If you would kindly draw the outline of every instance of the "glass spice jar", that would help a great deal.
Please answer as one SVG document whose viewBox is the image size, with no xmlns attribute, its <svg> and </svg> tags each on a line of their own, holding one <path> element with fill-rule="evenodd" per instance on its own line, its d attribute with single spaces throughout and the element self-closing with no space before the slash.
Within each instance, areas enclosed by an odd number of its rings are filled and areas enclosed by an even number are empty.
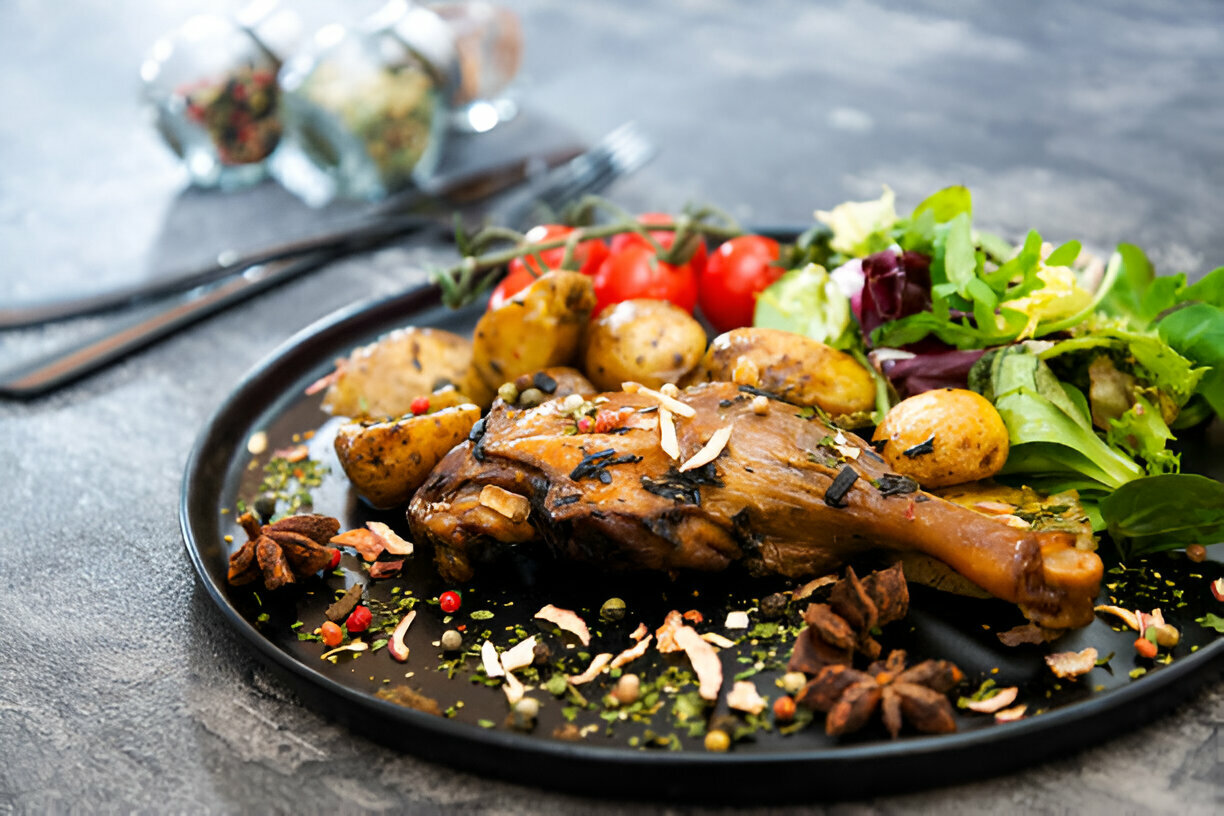
<svg viewBox="0 0 1224 816">
<path fill-rule="evenodd" d="M 237 20 L 215 15 L 197 15 L 155 43 L 141 68 L 145 100 L 152 110 L 157 129 L 173 152 L 182 159 L 191 180 L 196 186 L 232 189 L 261 181 L 268 173 L 268 159 L 278 146 L 283 134 L 277 76 L 282 60 L 256 33 L 261 27 L 283 47 L 291 44 L 295 34 L 292 15 L 266 2 L 249 8 Z"/>
<path fill-rule="evenodd" d="M 286 117 L 286 155 L 273 169 L 281 183 L 313 205 L 323 204 L 335 198 L 377 200 L 429 177 L 440 159 L 449 116 L 448 95 L 458 78 L 453 34 L 440 17 L 422 6 L 394 0 L 357 26 L 329 25 L 316 32 L 313 43 L 290 59 L 280 73 Z"/>
</svg>

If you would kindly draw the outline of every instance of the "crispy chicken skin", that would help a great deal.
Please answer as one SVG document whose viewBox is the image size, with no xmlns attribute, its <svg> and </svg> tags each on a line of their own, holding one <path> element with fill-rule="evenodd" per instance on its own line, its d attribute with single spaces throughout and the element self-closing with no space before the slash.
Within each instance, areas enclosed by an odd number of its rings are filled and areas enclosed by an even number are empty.
<svg viewBox="0 0 1224 816">
<path fill-rule="evenodd" d="M 599 410 L 618 414 L 622 426 L 612 433 L 576 433 L 574 417 L 564 414 L 559 399 L 524 412 L 498 403 L 468 441 L 451 451 L 412 498 L 407 517 L 416 540 L 432 543 L 439 572 L 451 581 L 471 578 L 476 565 L 508 547 L 539 541 L 556 557 L 592 563 L 608 569 L 722 570 L 738 562 L 754 574 L 777 574 L 796 579 L 828 572 L 863 551 L 880 548 L 917 551 L 941 560 L 996 597 L 1018 604 L 1032 621 L 1049 628 L 1077 627 L 1090 623 L 1103 569 L 1097 555 L 1076 549 L 1072 533 L 1025 531 L 931 495 L 890 471 L 868 445 L 783 402 L 769 399 L 763 412 L 757 396 L 729 383 L 711 383 L 687 389 L 678 396 L 696 415 L 674 418 L 680 456 L 675 461 L 661 449 L 659 401 L 649 393 L 609 392 Z M 480 502 L 480 493 L 489 484 L 526 498 L 531 508 L 526 519 L 517 521 Z M 728 442 L 714 461 L 682 473 L 678 468 L 704 446 L 717 429 L 731 427 Z M 839 487 L 855 477 L 843 494 Z"/>
</svg>

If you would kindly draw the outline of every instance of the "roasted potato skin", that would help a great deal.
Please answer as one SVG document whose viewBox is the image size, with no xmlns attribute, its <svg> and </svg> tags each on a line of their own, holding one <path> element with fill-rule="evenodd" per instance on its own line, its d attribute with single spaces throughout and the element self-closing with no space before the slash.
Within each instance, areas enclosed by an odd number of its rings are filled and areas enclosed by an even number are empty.
<svg viewBox="0 0 1224 816">
<path fill-rule="evenodd" d="M 471 340 L 441 329 L 421 327 L 406 327 L 389 333 L 371 344 L 355 349 L 339 366 L 334 380 L 326 391 L 322 405 L 325 410 L 335 415 L 353 417 L 397 417 L 409 412 L 412 400 L 420 396 L 427 396 L 449 383 L 469 400 L 479 403 L 491 402 L 492 396 L 472 374 L 471 367 L 473 351 Z"/>
<path fill-rule="evenodd" d="M 409 414 L 398 419 L 382 421 L 370 420 L 345 424 L 337 432 L 334 447 L 342 467 L 357 493 L 373 507 L 382 509 L 394 507 L 408 500 L 438 462 L 453 448 L 465 440 L 482 413 L 477 405 L 467 403 L 416 416 Z"/>
<path fill-rule="evenodd" d="M 965 483 L 993 476 L 1004 466 L 1009 450 L 1009 435 L 1003 420 L 990 402 L 975 392 L 963 389 L 946 388 L 921 393 L 900 402 L 887 413 L 873 435 L 877 448 L 890 466 L 899 473 L 912 477 L 927 489 Z M 930 452 L 907 456 L 904 452 L 922 445 L 933 439 Z"/>
<path fill-rule="evenodd" d="M 802 335 L 771 328 L 739 328 L 715 337 L 698 365 L 686 380 L 685 385 L 714 381 L 727 381 L 761 389 L 793 403 L 818 407 L 833 416 L 869 411 L 875 407 L 875 385 L 871 373 L 850 355 Z"/>
<path fill-rule="evenodd" d="M 610 305 L 603 310 L 590 326 L 586 340 L 585 369 L 593 384 L 603 391 L 619 390 L 624 382 L 633 381 L 656 389 L 666 383 L 677 383 L 700 362 L 707 345 L 707 335 L 701 324 L 686 311 L 665 300 L 634 299 Z"/>
<path fill-rule="evenodd" d="M 543 275 L 500 307 L 486 312 L 478 322 L 474 332 L 472 367 L 490 393 L 521 375 L 554 366 L 567 365 L 576 360 L 580 352 L 581 340 L 595 302 L 591 278 L 576 272 L 556 271 Z"/>
</svg>

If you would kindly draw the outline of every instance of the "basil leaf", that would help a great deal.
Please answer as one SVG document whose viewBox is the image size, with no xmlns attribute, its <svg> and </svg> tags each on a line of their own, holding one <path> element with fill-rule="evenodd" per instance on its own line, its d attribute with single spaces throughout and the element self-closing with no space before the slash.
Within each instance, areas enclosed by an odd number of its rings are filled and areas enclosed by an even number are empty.
<svg viewBox="0 0 1224 816">
<path fill-rule="evenodd" d="M 1100 508 L 1107 529 L 1125 557 L 1179 548 L 1192 544 L 1212 544 L 1224 539 L 1224 484 L 1198 474 L 1167 474 L 1147 477 L 1128 482 L 1100 501 Z"/>
</svg>

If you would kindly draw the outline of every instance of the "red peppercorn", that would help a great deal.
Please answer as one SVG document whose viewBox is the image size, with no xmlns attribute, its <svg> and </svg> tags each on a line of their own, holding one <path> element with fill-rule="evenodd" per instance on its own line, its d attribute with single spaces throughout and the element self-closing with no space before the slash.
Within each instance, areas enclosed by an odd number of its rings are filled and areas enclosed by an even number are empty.
<svg viewBox="0 0 1224 816">
<path fill-rule="evenodd" d="M 428 412 L 430 405 L 430 401 L 428 397 L 421 396 L 413 399 L 410 405 L 411 414 L 419 416 Z"/>
<path fill-rule="evenodd" d="M 345 625 L 350 633 L 356 633 L 363 632 L 367 630 L 372 620 L 372 614 L 368 608 L 359 604 L 353 610 L 347 618 Z"/>
<path fill-rule="evenodd" d="M 340 645 L 343 639 L 343 633 L 339 625 L 331 621 L 325 621 L 320 628 L 320 633 L 323 644 L 329 647 L 335 647 Z"/>
<path fill-rule="evenodd" d="M 620 418 L 619 414 L 605 410 L 601 410 L 596 413 L 594 429 L 596 433 L 607 433 L 620 426 Z"/>
<path fill-rule="evenodd" d="M 589 433 L 592 429 L 592 423 L 590 418 L 584 416 L 579 419 L 577 423 L 577 428 L 580 433 Z"/>
<path fill-rule="evenodd" d="M 439 605 L 443 612 L 450 614 L 455 612 L 461 607 L 461 597 L 458 592 L 452 591 L 445 591 L 439 597 Z"/>
<path fill-rule="evenodd" d="M 338 566 L 341 560 L 341 552 L 338 548 L 332 549 L 332 555 L 328 565 L 327 569 L 332 570 Z"/>
<path fill-rule="evenodd" d="M 777 721 L 786 723 L 790 722 L 795 718 L 796 712 L 796 705 L 794 699 L 786 694 L 776 699 L 773 705 L 773 713 Z"/>
<path fill-rule="evenodd" d="M 1136 651 L 1140 656 L 1151 659 L 1155 657 L 1157 653 L 1157 645 L 1145 637 L 1140 637 L 1134 643 L 1134 647 Z"/>
</svg>

